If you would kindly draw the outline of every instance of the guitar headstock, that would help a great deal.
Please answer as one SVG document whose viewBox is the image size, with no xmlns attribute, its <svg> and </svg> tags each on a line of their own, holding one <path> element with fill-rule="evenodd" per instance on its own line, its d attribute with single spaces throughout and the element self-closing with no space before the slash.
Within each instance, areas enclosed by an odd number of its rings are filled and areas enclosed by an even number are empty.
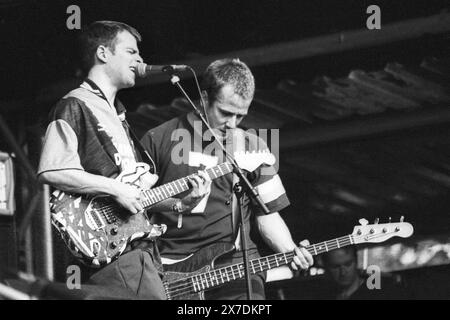
<svg viewBox="0 0 450 320">
<path fill-rule="evenodd" d="M 352 233 L 355 244 L 366 243 L 378 243 L 383 242 L 393 237 L 398 237 L 407 238 L 411 236 L 414 231 L 413 226 L 409 223 L 403 222 L 403 218 L 398 222 L 378 224 L 378 220 L 373 224 L 368 224 L 367 220 L 363 219 L 360 220 L 361 225 L 355 226 Z"/>
<path fill-rule="evenodd" d="M 263 164 L 271 165 L 275 164 L 276 160 L 274 155 L 267 149 L 266 150 L 250 152 L 235 152 L 234 155 L 236 161 L 241 168 L 247 171 L 251 172 L 253 171 Z"/>
</svg>

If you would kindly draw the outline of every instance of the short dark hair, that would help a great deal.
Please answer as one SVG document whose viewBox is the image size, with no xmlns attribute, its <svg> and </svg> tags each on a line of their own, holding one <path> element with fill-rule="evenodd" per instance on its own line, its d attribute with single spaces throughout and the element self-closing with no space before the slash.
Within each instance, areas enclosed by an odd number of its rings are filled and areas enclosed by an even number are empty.
<svg viewBox="0 0 450 320">
<path fill-rule="evenodd" d="M 110 21 L 95 21 L 84 29 L 83 29 L 79 39 L 80 45 L 80 51 L 81 67 L 86 74 L 91 69 L 95 62 L 95 53 L 99 45 L 103 45 L 109 47 L 114 53 L 117 34 L 124 31 L 127 31 L 136 38 L 137 42 L 141 42 L 142 38 L 138 31 L 134 28 L 122 22 Z"/>
<path fill-rule="evenodd" d="M 202 76 L 202 89 L 206 91 L 210 100 L 214 101 L 217 97 L 218 91 L 226 85 L 231 85 L 234 87 L 235 93 L 245 99 L 252 99 L 255 91 L 255 82 L 254 77 L 248 66 L 243 62 L 236 58 L 226 58 L 224 59 L 216 60 L 209 65 Z"/>
</svg>

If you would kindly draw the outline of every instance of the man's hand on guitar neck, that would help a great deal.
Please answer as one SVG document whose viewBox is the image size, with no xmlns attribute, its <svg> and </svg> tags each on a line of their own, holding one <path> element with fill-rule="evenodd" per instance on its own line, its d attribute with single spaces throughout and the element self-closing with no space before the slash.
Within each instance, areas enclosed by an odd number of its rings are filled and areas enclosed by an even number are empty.
<svg viewBox="0 0 450 320">
<path fill-rule="evenodd" d="M 299 269 L 306 270 L 313 264 L 313 260 L 312 255 L 303 247 L 308 245 L 309 243 L 305 240 L 300 243 L 300 247 L 297 247 L 286 224 L 277 211 L 267 215 L 262 215 L 257 217 L 257 226 L 264 241 L 276 252 L 286 253 L 289 252 L 295 252 L 294 258 L 290 265 L 277 268 L 268 271 L 267 276 L 267 282 L 292 278 L 294 275 L 294 271 Z"/>
<path fill-rule="evenodd" d="M 314 263 L 312 255 L 307 251 L 305 247 L 309 246 L 309 241 L 307 240 L 302 240 L 304 241 L 300 242 L 300 246 L 294 248 L 295 255 L 293 259 L 293 261 L 290 266 L 294 270 L 299 270 L 299 268 L 303 270 L 307 270 Z"/>
<path fill-rule="evenodd" d="M 198 174 L 188 177 L 189 182 L 192 188 L 191 192 L 181 200 L 183 207 L 183 211 L 191 210 L 198 205 L 201 200 L 210 192 L 211 188 L 211 180 L 207 174 L 203 171 L 199 171 Z"/>
<path fill-rule="evenodd" d="M 137 187 L 114 180 L 113 181 L 113 191 L 112 196 L 122 206 L 133 214 L 141 212 L 144 208 L 140 200 L 140 191 Z M 211 187 L 211 181 L 208 175 L 203 171 L 197 172 L 199 173 L 188 178 L 190 185 L 191 183 L 192 190 L 188 195 L 181 200 L 183 206 L 183 210 L 190 210 L 196 206 L 210 191 Z"/>
<path fill-rule="evenodd" d="M 191 188 L 192 188 L 190 193 L 180 200 L 179 198 L 170 198 L 157 203 L 149 208 L 149 212 L 168 212 L 173 211 L 174 204 L 181 201 L 181 207 L 179 213 L 182 212 L 191 210 L 196 207 L 205 196 L 208 195 L 211 189 L 211 180 L 207 174 L 203 171 L 199 171 L 198 174 L 193 175 L 188 178 L 189 183 Z"/>
<path fill-rule="evenodd" d="M 267 271 L 267 275 L 266 282 L 278 281 L 283 280 L 290 279 L 296 275 L 298 275 L 300 270 L 306 270 L 313 265 L 313 258 L 311 254 L 307 251 L 305 247 L 309 245 L 309 240 L 303 240 L 297 248 L 293 243 L 294 249 L 281 250 L 284 252 L 289 252 L 294 251 L 295 255 L 292 262 L 288 265 L 283 266 L 269 270 Z"/>
</svg>

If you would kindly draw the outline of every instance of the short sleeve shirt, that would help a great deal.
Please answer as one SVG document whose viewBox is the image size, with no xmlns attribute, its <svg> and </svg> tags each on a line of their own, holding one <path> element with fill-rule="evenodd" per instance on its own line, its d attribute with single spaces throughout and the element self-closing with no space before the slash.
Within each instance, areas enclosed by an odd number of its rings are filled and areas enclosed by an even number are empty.
<svg viewBox="0 0 450 320">
<path fill-rule="evenodd" d="M 123 125 L 124 109 L 123 105 L 117 100 L 114 107 L 110 105 L 99 89 L 91 82 L 83 82 L 80 87 L 72 91 L 62 98 L 53 109 L 50 115 L 50 120 L 46 133 L 38 170 L 38 174 L 48 171 L 71 169 L 84 170 L 90 173 L 110 177 L 115 177 L 122 171 L 136 164 L 136 156 L 133 144 L 126 129 Z"/>
</svg>

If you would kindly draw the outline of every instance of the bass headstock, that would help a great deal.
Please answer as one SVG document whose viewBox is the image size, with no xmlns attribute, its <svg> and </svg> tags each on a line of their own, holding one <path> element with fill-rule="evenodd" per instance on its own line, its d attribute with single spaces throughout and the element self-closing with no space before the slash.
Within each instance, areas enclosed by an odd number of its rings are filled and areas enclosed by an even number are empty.
<svg viewBox="0 0 450 320">
<path fill-rule="evenodd" d="M 392 222 L 379 224 L 377 218 L 376 223 L 372 224 L 368 224 L 368 221 L 365 219 L 360 219 L 360 226 L 355 226 L 352 233 L 353 239 L 355 244 L 368 243 L 378 243 L 383 242 L 393 237 L 409 238 L 413 234 L 414 230 L 413 226 L 409 223 L 403 221 L 403 216 L 399 222 Z"/>
</svg>

